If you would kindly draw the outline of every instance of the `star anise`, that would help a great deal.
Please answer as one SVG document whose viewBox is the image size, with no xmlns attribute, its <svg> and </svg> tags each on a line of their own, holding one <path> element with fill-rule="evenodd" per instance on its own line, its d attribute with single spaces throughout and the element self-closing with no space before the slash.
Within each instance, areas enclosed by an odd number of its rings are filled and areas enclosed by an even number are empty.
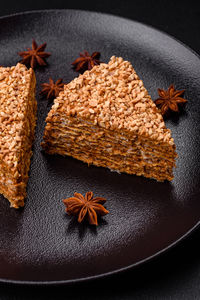
<svg viewBox="0 0 200 300">
<path fill-rule="evenodd" d="M 97 218 L 97 214 L 101 216 L 105 215 L 109 213 L 109 211 L 105 209 L 103 205 L 106 201 L 106 199 L 101 197 L 93 197 L 93 191 L 92 193 L 91 191 L 86 193 L 85 198 L 82 194 L 74 192 L 74 197 L 71 197 L 63 200 L 64 203 L 66 207 L 66 211 L 69 215 L 78 216 L 78 222 L 81 223 L 85 217 L 86 217 L 90 224 L 94 225 L 98 225 Z"/>
<path fill-rule="evenodd" d="M 54 98 L 55 98 L 59 95 L 60 91 L 62 91 L 64 87 L 64 84 L 62 79 L 58 79 L 54 84 L 54 82 L 52 78 L 49 78 L 49 83 L 45 83 L 41 84 L 42 88 L 40 94 L 47 97 L 47 99 Z"/>
<path fill-rule="evenodd" d="M 80 57 L 75 60 L 72 64 L 77 72 L 82 72 L 86 70 L 91 70 L 95 65 L 99 65 L 101 63 L 99 59 L 101 54 L 99 53 L 101 52 L 93 52 L 91 56 L 90 55 L 87 51 L 82 52 L 84 53 L 80 53 Z"/>
<path fill-rule="evenodd" d="M 175 88 L 173 84 L 172 83 L 168 89 L 169 90 L 158 89 L 159 98 L 155 100 L 155 103 L 161 111 L 162 115 L 166 114 L 169 110 L 176 112 L 178 112 L 179 111 L 178 104 L 182 104 L 187 102 L 187 100 L 181 97 L 185 91 L 186 90 L 175 90 Z"/>
<path fill-rule="evenodd" d="M 41 66 L 45 66 L 46 64 L 45 58 L 47 58 L 52 54 L 44 51 L 46 47 L 47 44 L 45 43 L 41 44 L 43 45 L 38 46 L 35 40 L 33 38 L 32 45 L 32 49 L 28 48 L 27 51 L 23 51 L 18 53 L 22 58 L 21 63 L 26 64 L 24 65 L 29 65 L 34 69 L 37 65 L 37 64 Z"/>
</svg>

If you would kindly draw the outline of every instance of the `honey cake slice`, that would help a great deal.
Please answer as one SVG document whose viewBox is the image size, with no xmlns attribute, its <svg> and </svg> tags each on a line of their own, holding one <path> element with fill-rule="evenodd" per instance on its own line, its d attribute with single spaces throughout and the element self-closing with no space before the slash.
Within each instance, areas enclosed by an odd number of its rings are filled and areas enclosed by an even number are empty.
<svg viewBox="0 0 200 300">
<path fill-rule="evenodd" d="M 87 163 L 109 168 L 109 169 L 131 174 L 142 175 L 149 178 L 154 178 L 160 181 L 169 180 L 173 180 L 173 167 L 175 167 L 175 162 L 176 154 L 174 141 L 171 135 L 171 131 L 166 128 L 162 115 L 156 106 L 145 88 L 143 83 L 136 73 L 130 62 L 124 60 L 120 57 L 112 56 L 108 64 L 103 63 L 86 72 L 73 80 L 68 84 L 64 86 L 64 89 L 54 101 L 54 103 L 47 117 L 42 146 L 47 153 L 54 154 L 68 155 Z"/>
<path fill-rule="evenodd" d="M 36 122 L 36 117 L 37 103 L 35 97 L 35 92 L 36 80 L 34 72 L 32 69 L 28 69 L 22 64 L 18 63 L 16 66 L 10 67 L 0 67 L 0 193 L 4 195 L 10 202 L 11 207 L 18 208 L 24 206 L 24 199 L 26 196 L 26 187 L 28 180 L 28 174 L 30 166 L 30 161 L 32 153 L 32 145 L 34 138 L 34 133 Z"/>
</svg>

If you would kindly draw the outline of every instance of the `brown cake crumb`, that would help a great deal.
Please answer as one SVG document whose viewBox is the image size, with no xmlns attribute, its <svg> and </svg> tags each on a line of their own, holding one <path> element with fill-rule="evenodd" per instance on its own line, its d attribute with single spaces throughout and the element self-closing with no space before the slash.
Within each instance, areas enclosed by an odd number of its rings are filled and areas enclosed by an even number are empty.
<svg viewBox="0 0 200 300">
<path fill-rule="evenodd" d="M 24 199 L 26 196 L 26 186 L 28 179 L 28 173 L 30 165 L 30 160 L 32 153 L 31 149 L 34 136 L 34 131 L 36 123 L 36 112 L 37 104 L 35 98 L 35 89 L 36 81 L 34 71 L 31 69 L 28 70 L 23 64 L 18 63 L 16 66 L 4 68 L 5 67 L 0 67 L 0 145 L 0 191 L 10 202 L 12 207 L 17 208 L 24 205 Z"/>
</svg>

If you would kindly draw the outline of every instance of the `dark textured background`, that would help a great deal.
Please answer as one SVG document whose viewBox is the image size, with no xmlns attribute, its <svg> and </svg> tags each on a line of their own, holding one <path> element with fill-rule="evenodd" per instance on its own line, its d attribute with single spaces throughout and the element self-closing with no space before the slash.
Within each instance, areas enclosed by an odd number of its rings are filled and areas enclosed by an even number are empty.
<svg viewBox="0 0 200 300">
<path fill-rule="evenodd" d="M 106 299 L 104 300 L 114 299 L 200 299 L 200 247 L 199 243 L 200 233 L 199 229 L 178 246 L 155 260 L 135 270 L 105 279 L 69 287 L 50 287 L 46 288 L 32 287 L 17 287 L 5 285 L 0 285 L 0 299 L 56 299 L 54 298 L 63 299 Z M 26 10 L 50 8 L 69 8 L 82 9 L 105 12 L 126 17 L 149 24 L 170 34 L 183 42 L 200 54 L 200 41 L 199 37 L 200 21 L 200 9 L 199 4 L 191 1 L 144 1 L 140 0 L 134 1 L 84 1 L 80 2 L 75 0 L 70 2 L 66 1 L 18 1 L 16 2 L 7 0 L 6 3 L 0 2 L 0 14 L 3 15 Z"/>
</svg>

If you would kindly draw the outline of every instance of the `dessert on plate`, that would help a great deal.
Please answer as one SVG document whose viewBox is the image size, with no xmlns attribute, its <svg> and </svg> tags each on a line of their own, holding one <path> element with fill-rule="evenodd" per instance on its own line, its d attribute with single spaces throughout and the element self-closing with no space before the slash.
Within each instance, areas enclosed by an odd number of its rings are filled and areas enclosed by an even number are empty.
<svg viewBox="0 0 200 300">
<path fill-rule="evenodd" d="M 42 146 L 47 153 L 52 154 L 69 155 L 86 163 L 108 168 L 116 171 L 131 174 L 141 175 L 161 181 L 173 179 L 173 167 L 175 167 L 175 162 L 176 154 L 174 141 L 171 135 L 171 131 L 166 128 L 162 115 L 152 100 L 143 83 L 136 73 L 130 62 L 124 60 L 120 57 L 113 56 L 107 64 L 101 63 L 73 80 L 65 86 L 56 99 L 46 119 L 46 124 Z"/>
<path fill-rule="evenodd" d="M 23 64 L 18 63 L 16 66 L 10 67 L 0 67 L 0 193 L 4 195 L 10 202 L 11 207 L 18 208 L 24 205 L 24 199 L 26 196 L 26 187 L 28 180 L 28 174 L 30 166 L 30 161 L 32 153 L 32 145 L 34 137 L 34 133 L 36 122 L 36 115 L 37 105 L 35 97 L 35 89 L 36 81 L 34 71 L 31 69 L 28 70 Z"/>
</svg>

